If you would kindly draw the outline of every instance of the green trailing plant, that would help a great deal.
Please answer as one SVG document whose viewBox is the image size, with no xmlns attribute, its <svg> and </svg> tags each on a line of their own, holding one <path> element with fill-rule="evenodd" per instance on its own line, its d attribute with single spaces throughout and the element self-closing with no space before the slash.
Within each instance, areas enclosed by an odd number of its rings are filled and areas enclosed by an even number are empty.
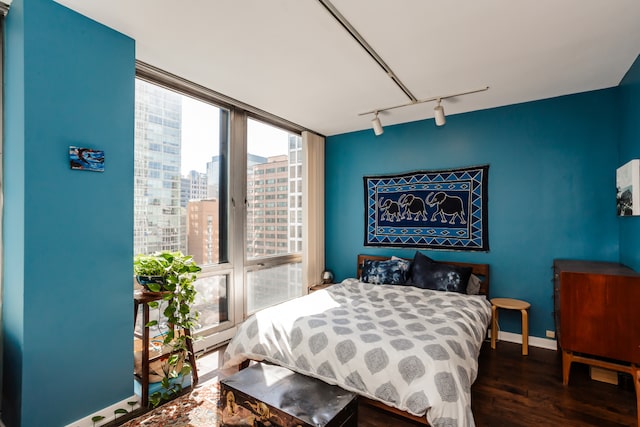
<svg viewBox="0 0 640 427">
<path fill-rule="evenodd" d="M 91 422 L 92 421 L 94 427 L 96 426 L 96 423 L 101 421 L 105 419 L 105 417 L 103 416 L 95 416 L 91 418 Z"/>
<path fill-rule="evenodd" d="M 123 408 L 119 408 L 115 410 L 114 411 L 114 420 L 117 419 L 118 415 L 123 415 L 128 413 L 129 412 L 125 409 Z"/>
<path fill-rule="evenodd" d="M 121 415 L 129 413 L 133 411 L 135 407 L 139 402 L 137 401 L 128 401 L 125 403 L 131 407 L 129 411 L 125 409 L 121 408 L 114 410 L 114 420 L 118 419 L 118 415 Z M 106 419 L 106 417 L 101 415 L 96 415 L 91 418 L 92 423 L 93 427 L 95 427 L 97 423 L 102 421 Z"/>
<path fill-rule="evenodd" d="M 155 406 L 174 397 L 182 391 L 183 381 L 176 381 L 180 377 L 184 380 L 185 376 L 192 372 L 192 368 L 189 362 L 187 342 L 191 337 L 183 333 L 185 329 L 193 330 L 197 325 L 199 313 L 193 307 L 196 295 L 195 282 L 201 269 L 193 260 L 191 256 L 184 255 L 180 252 L 170 252 L 166 251 L 147 255 L 139 255 L 134 258 L 134 273 L 138 276 L 157 276 L 162 277 L 145 285 L 151 292 L 164 292 L 162 300 L 148 303 L 151 308 L 155 308 L 164 315 L 166 322 L 166 329 L 163 333 L 163 347 L 168 350 L 166 361 L 163 366 L 162 390 L 149 395 L 150 402 Z M 152 320 L 145 326 L 161 328 L 164 323 L 157 320 Z"/>
</svg>

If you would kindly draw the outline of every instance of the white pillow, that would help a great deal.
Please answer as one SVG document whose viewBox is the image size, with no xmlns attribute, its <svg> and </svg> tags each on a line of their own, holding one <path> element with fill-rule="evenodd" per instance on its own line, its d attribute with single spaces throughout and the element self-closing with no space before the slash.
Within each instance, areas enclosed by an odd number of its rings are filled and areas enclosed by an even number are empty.
<svg viewBox="0 0 640 427">
<path fill-rule="evenodd" d="M 479 277 L 474 274 L 471 274 L 471 275 L 468 282 L 467 289 L 467 294 L 471 295 L 475 295 L 479 294 L 480 287 L 481 285 L 481 281 Z"/>
</svg>

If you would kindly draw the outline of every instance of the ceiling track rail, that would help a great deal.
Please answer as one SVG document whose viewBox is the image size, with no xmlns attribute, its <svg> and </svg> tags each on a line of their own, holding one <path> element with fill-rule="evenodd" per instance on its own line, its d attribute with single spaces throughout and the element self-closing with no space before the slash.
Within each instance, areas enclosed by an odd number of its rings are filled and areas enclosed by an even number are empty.
<svg viewBox="0 0 640 427">
<path fill-rule="evenodd" d="M 436 101 L 440 102 L 442 100 L 461 96 L 485 91 L 489 89 L 489 86 L 485 86 L 485 87 L 478 89 L 453 94 L 449 94 L 441 96 L 432 97 L 427 99 L 417 100 L 416 101 L 398 105 L 388 107 L 380 108 L 357 114 L 360 116 L 371 114 L 376 114 L 380 112 L 423 103 Z"/>
<path fill-rule="evenodd" d="M 327 11 L 331 14 L 356 41 L 384 71 L 387 75 L 405 94 L 410 99 L 411 103 L 416 103 L 418 100 L 380 56 L 368 43 L 360 34 L 329 0 L 318 0 L 319 3 L 324 6 Z"/>
</svg>

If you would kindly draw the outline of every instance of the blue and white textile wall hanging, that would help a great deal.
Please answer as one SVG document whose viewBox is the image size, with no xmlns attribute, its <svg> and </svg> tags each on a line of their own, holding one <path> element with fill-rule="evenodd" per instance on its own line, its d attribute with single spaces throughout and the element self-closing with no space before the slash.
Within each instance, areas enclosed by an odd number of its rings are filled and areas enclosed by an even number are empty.
<svg viewBox="0 0 640 427">
<path fill-rule="evenodd" d="M 441 250 L 488 251 L 487 202 L 488 165 L 446 170 L 418 171 L 395 175 L 364 176 L 365 208 L 365 246 L 426 248 Z"/>
</svg>

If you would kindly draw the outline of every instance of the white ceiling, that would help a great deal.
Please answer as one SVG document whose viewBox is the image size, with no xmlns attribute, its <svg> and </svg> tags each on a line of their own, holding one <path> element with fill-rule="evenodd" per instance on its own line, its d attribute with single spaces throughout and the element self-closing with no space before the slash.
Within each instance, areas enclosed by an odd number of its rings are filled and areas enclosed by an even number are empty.
<svg viewBox="0 0 640 427">
<path fill-rule="evenodd" d="M 489 86 L 489 91 L 444 100 L 443 105 L 448 116 L 455 114 L 615 86 L 619 83 L 640 52 L 640 0 L 547 0 L 525 1 L 503 0 L 332 0 L 333 4 L 373 48 L 419 100 L 463 92 Z M 409 99 L 317 0 L 56 0 L 60 3 L 135 39 L 137 59 L 325 135 L 330 135 L 370 128 L 371 116 L 358 116 L 362 112 L 408 103 Z M 433 118 L 434 102 L 395 109 L 379 115 L 384 125 Z"/>
</svg>

